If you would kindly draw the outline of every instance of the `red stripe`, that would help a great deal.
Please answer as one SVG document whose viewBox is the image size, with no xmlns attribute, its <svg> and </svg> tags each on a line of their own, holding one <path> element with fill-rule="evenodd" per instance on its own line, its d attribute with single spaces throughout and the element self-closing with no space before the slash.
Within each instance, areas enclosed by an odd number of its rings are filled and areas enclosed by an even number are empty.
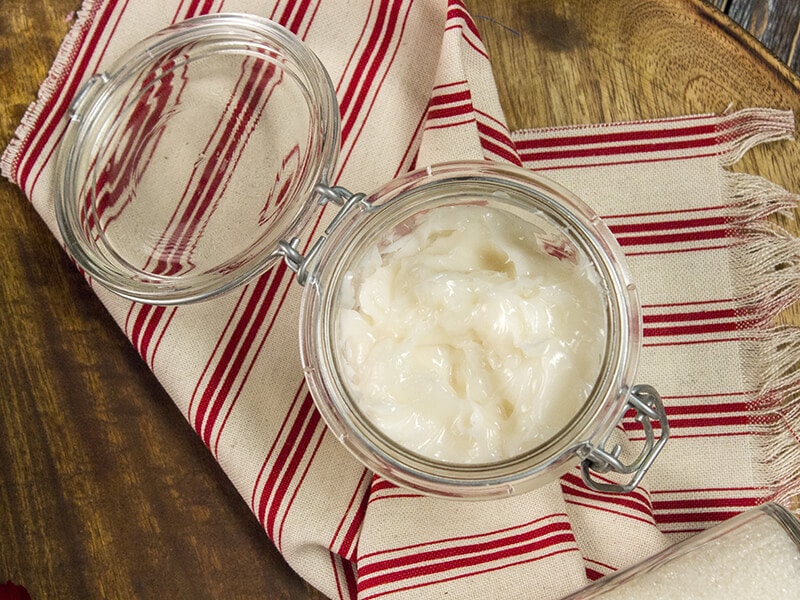
<svg viewBox="0 0 800 600">
<path fill-rule="evenodd" d="M 475 123 L 474 117 L 461 121 L 457 122 L 450 122 L 433 125 L 430 125 L 426 123 L 425 128 L 427 130 L 446 129 L 455 127 L 463 125 Z"/>
<path fill-rule="evenodd" d="M 165 334 L 171 323 L 178 311 L 177 307 L 175 307 L 169 311 L 169 315 L 166 322 L 163 326 L 156 340 L 149 358 L 147 359 L 152 370 L 154 363 L 155 357 L 165 336 Z"/>
<path fill-rule="evenodd" d="M 325 437 L 326 430 L 324 424 L 312 451 L 307 453 L 308 444 L 301 445 L 302 452 L 298 453 L 297 464 L 304 456 L 304 452 L 307 456 L 306 465 L 293 488 L 291 496 L 287 503 L 281 520 L 276 539 L 276 546 L 281 551 L 283 550 L 282 545 L 284 527 L 289 514 L 312 465 Z M 317 429 L 316 424 L 322 423 L 319 417 L 309 438 L 309 441 Z M 319 413 L 314 409 L 312 414 L 319 415 Z"/>
<path fill-rule="evenodd" d="M 514 146 L 503 127 L 495 128 L 488 125 L 478 120 L 477 125 L 478 132 L 481 136 L 481 142 L 483 149 L 493 153 L 507 161 L 518 166 L 522 166 L 521 160 L 515 150 Z"/>
<path fill-rule="evenodd" d="M 681 435 L 677 430 L 684 428 L 714 428 L 747 426 L 751 423 L 749 417 L 745 416 L 733 416 L 727 417 L 715 416 L 717 417 L 686 419 L 670 419 L 669 423 L 671 430 L 675 430 L 675 436 Z M 640 431 L 644 427 L 637 421 L 632 420 L 624 422 L 626 431 Z M 719 433 L 718 436 L 726 436 L 733 435 L 732 433 Z M 660 429 L 660 425 L 654 422 L 653 427 L 656 430 Z M 742 433 L 750 433 L 748 430 Z"/>
<path fill-rule="evenodd" d="M 213 0 L 206 0 L 200 10 L 200 14 L 206 14 L 210 13 L 213 9 Z"/>
<path fill-rule="evenodd" d="M 462 24 L 456 23 L 445 27 L 445 32 L 453 30 L 458 30 L 461 34 L 461 39 L 465 41 L 476 53 L 488 60 L 489 58 L 487 54 L 484 49 L 476 45 L 468 36 L 464 35 L 464 28 Z"/>
<path fill-rule="evenodd" d="M 278 310 L 274 312 L 273 318 L 265 332 L 261 334 L 262 327 L 288 271 L 284 262 L 273 269 L 274 276 L 265 296 L 260 293 L 261 288 L 257 285 L 239 324 L 240 331 L 247 327 L 246 335 L 240 337 L 235 333 L 228 343 L 232 347 L 239 347 L 232 364 L 225 364 L 224 360 L 218 365 L 217 374 L 227 373 L 219 386 L 220 377 L 215 378 L 217 383 L 214 388 L 216 400 L 211 406 L 206 422 L 204 438 L 210 446 L 211 436 L 216 420 L 229 396 L 234 383 L 241 372 L 246 358 L 251 355 L 250 364 L 242 376 L 242 382 L 231 402 L 217 436 L 217 440 L 239 395 L 243 383 L 249 376 L 255 357 L 259 354 L 267 335 L 273 326 Z M 258 335 L 262 335 L 262 340 L 255 352 L 252 352 L 254 341 Z M 284 291 L 277 308 L 279 309 L 287 292 Z M 215 456 L 218 445 L 214 445 Z M 261 277 L 266 281 L 271 277 Z M 252 310 L 253 318 L 249 317 Z"/>
<path fill-rule="evenodd" d="M 393 558 L 364 564 L 363 557 L 359 566 L 359 578 L 364 578 L 379 572 L 389 571 L 395 573 L 397 568 L 409 568 L 414 564 L 443 559 L 448 559 L 468 554 L 479 553 L 494 555 L 499 549 L 504 548 L 502 556 L 506 556 L 507 548 L 511 546 L 515 547 L 522 542 L 537 540 L 545 536 L 560 532 L 567 532 L 571 535 L 569 523 L 562 522 L 554 522 L 546 525 L 497 539 L 454 546 L 426 551 L 419 551 Z M 452 568 L 453 561 L 444 562 L 444 568 L 439 565 L 430 565 L 431 573 Z M 477 557 L 467 557 L 466 560 L 471 560 Z M 369 587 L 379 584 L 371 582 Z M 414 568 L 415 574 L 421 574 Z M 458 540 L 462 542 L 468 538 Z M 486 562 L 484 559 L 478 562 Z"/>
<path fill-rule="evenodd" d="M 195 417 L 195 428 L 210 448 L 211 442 L 211 435 L 216 419 L 249 351 L 258 330 L 263 323 L 286 273 L 287 269 L 285 263 L 281 263 L 267 275 L 257 279 L 254 290 L 245 307 L 243 315 L 238 321 L 230 337 L 202 394 Z M 262 293 L 266 286 L 266 293 Z M 214 359 L 213 354 L 209 361 Z"/>
<path fill-rule="evenodd" d="M 485 151 L 493 154 L 512 164 L 519 166 L 521 166 L 521 163 L 517 155 L 512 151 L 493 142 L 481 136 L 480 140 L 482 148 Z M 480 128 L 480 123 L 477 124 Z"/>
<path fill-rule="evenodd" d="M 604 131 L 604 127 L 584 127 L 585 133 L 578 135 L 566 135 L 562 137 L 540 138 L 521 138 L 516 141 L 517 145 L 529 149 L 565 146 L 617 143 L 629 141 L 654 140 L 682 137 L 713 136 L 713 145 L 717 144 L 720 138 L 730 134 L 731 130 L 738 131 L 749 119 L 743 119 L 720 120 L 716 117 L 711 117 L 712 121 L 707 124 L 664 129 L 639 129 L 606 133 L 594 133 L 598 131 Z M 708 116 L 700 116 L 683 119 L 669 119 L 660 121 L 664 123 L 698 120 L 709 120 Z M 631 125 L 655 125 L 659 122 L 650 122 L 644 121 L 631 123 Z M 572 128 L 566 128 L 562 131 L 570 131 Z"/>
<path fill-rule="evenodd" d="M 337 527 L 332 539 L 336 540 L 347 522 L 349 524 L 343 538 L 336 548 L 337 553 L 351 560 L 355 560 L 355 553 L 351 553 L 355 548 L 356 537 L 362 523 L 366 510 L 369 493 L 365 493 L 364 488 L 365 481 L 370 475 L 369 471 L 364 469 L 360 478 L 349 501 L 344 514 Z M 358 499 L 359 505 L 352 514 L 353 509 Z"/>
<path fill-rule="evenodd" d="M 221 431 L 225 428 L 228 419 L 239 398 L 245 383 L 249 378 L 252 371 L 256 363 L 256 357 L 260 355 L 263 347 L 266 342 L 271 331 L 278 319 L 283 305 L 290 291 L 291 284 L 289 282 L 284 288 L 283 292 L 278 300 L 277 305 L 273 312 L 273 316 L 268 325 L 261 335 L 261 340 L 257 348 L 252 354 L 249 365 L 241 378 L 239 386 L 233 399 L 230 403 L 229 407 L 217 434 L 217 441 L 214 448 L 214 454 L 217 454 L 219 439 Z M 274 305 L 275 301 L 273 296 L 269 295 L 263 301 L 263 313 L 266 315 L 269 309 Z M 278 276 L 283 284 L 286 280 L 289 272 L 282 264 L 272 269 L 279 270 Z M 257 329 L 262 330 L 261 325 Z"/>
<path fill-rule="evenodd" d="M 642 517 L 610 508 L 614 505 L 602 505 L 592 502 L 581 502 L 575 499 L 565 498 L 566 502 L 571 505 L 578 506 L 626 518 L 631 520 L 640 522 L 652 526 L 655 522 L 651 519 Z"/>
<path fill-rule="evenodd" d="M 456 86 L 467 86 L 469 82 L 465 79 L 457 81 L 444 83 L 435 85 L 433 88 L 434 91 Z"/>
<path fill-rule="evenodd" d="M 686 345 L 709 344 L 715 344 L 733 342 L 748 342 L 757 341 L 755 337 L 739 336 L 740 337 L 717 338 L 694 340 L 678 340 L 666 342 L 651 342 L 642 344 L 645 347 L 656 347 L 677 346 Z"/>
<path fill-rule="evenodd" d="M 584 557 L 583 561 L 602 567 L 608 571 L 613 572 L 619 569 L 618 568 L 591 558 Z"/>
<path fill-rule="evenodd" d="M 176 312 L 176 310 L 172 310 L 170 315 L 160 334 L 155 346 L 151 360 L 154 358 L 156 352 Z M 139 330 L 142 322 L 141 318 L 137 317 L 131 337 L 134 339 L 138 339 L 140 333 Z M 193 2 L 189 7 L 186 13 L 184 13 L 184 17 L 188 18 L 196 15 L 197 3 Z M 126 317 L 125 329 L 128 330 L 130 318 L 139 305 L 135 304 L 132 304 Z M 172 21 L 173 25 L 178 20 L 183 2 L 181 4 L 173 16 Z M 154 322 L 152 322 L 152 327 L 154 331 L 163 315 L 158 315 L 158 319 Z M 179 97 L 186 84 L 186 78 L 182 75 L 183 84 L 178 92 Z M 191 402 L 190 400 L 189 413 L 186 414 L 191 414 Z M 144 357 L 144 352 L 140 351 Z"/>
<path fill-rule="evenodd" d="M 661 139 L 665 138 L 690 137 L 713 135 L 717 134 L 717 125 L 709 124 L 658 130 L 640 129 L 625 131 L 597 133 L 589 132 L 578 135 L 568 135 L 561 137 L 522 139 L 517 142 L 517 147 L 524 150 L 568 146 L 610 144 L 617 144 L 621 142 Z"/>
<path fill-rule="evenodd" d="M 513 149 L 514 147 L 504 128 L 500 126 L 496 128 L 489 125 L 478 120 L 477 123 L 477 128 L 480 133 L 488 139 L 491 139 L 498 143 L 508 147 L 509 149 Z M 481 113 L 473 108 L 474 112 L 482 115 L 485 113 Z"/>
<path fill-rule="evenodd" d="M 247 294 L 248 287 L 247 285 L 237 299 L 235 305 L 230 313 L 220 336 L 216 342 L 210 357 L 206 362 L 200 377 L 195 386 L 191 396 L 187 413 L 187 418 L 192 421 L 191 417 L 196 399 L 203 396 L 200 393 L 200 387 L 207 375 L 213 364 L 212 357 L 216 356 L 223 343 L 228 331 L 235 325 L 235 317 L 239 310 Z"/>
<path fill-rule="evenodd" d="M 385 479 L 375 476 L 371 484 L 370 493 L 373 494 L 379 493 L 379 492 L 391 489 L 396 490 L 400 488 L 391 482 Z"/>
<path fill-rule="evenodd" d="M 629 257 L 638 256 L 669 255 L 667 254 L 683 254 L 697 252 L 719 250 L 731 248 L 729 244 L 727 245 L 715 245 L 681 248 L 669 250 L 664 249 L 645 251 L 625 251 L 625 255 Z"/>
<path fill-rule="evenodd" d="M 688 155 L 670 156 L 662 156 L 655 158 L 632 158 L 623 160 L 595 162 L 591 163 L 587 162 L 576 164 L 552 165 L 545 166 L 534 163 L 528 164 L 527 158 L 521 155 L 522 160 L 526 167 L 536 171 L 551 171 L 580 168 L 583 169 L 591 167 L 610 167 L 634 164 L 661 163 L 672 161 L 684 161 L 694 159 L 713 157 L 719 154 L 714 151 Z"/>
<path fill-rule="evenodd" d="M 431 110 L 429 110 L 427 116 L 429 120 L 450 118 L 460 116 L 466 114 L 472 114 L 472 104 L 461 104 L 453 106 Z"/>
<path fill-rule="evenodd" d="M 617 219 L 626 219 L 670 215 L 694 214 L 699 213 L 707 213 L 713 211 L 722 211 L 730 209 L 731 205 L 715 205 L 701 207 L 676 209 L 645 212 L 625 213 L 608 214 L 601 217 L 606 221 Z"/>
<path fill-rule="evenodd" d="M 139 342 L 138 348 L 141 355 L 147 362 L 147 356 L 148 350 L 162 317 L 168 310 L 173 313 L 176 309 L 175 307 L 169 308 L 163 306 L 159 306 L 154 309 L 152 317 L 147 325 Z"/>
<path fill-rule="evenodd" d="M 423 577 L 454 570 L 474 567 L 506 558 L 534 553 L 556 545 L 568 543 L 575 543 L 575 538 L 570 530 L 541 539 L 538 539 L 513 548 L 503 548 L 482 554 L 470 556 L 466 556 L 441 563 L 422 563 L 406 569 L 396 569 L 404 563 L 397 561 L 398 565 L 392 567 L 382 575 L 364 577 L 362 567 L 358 567 L 359 583 L 358 588 L 360 594 L 371 588 L 396 582 L 411 578 Z M 562 529 L 569 529 L 566 524 Z M 439 558 L 438 555 L 431 558 Z M 493 547 L 488 545 L 488 549 Z"/>
<path fill-rule="evenodd" d="M 295 34 L 299 34 L 303 19 L 307 13 L 310 2 L 307 0 L 301 2 L 291 3 L 288 8 L 296 7 L 295 17 L 289 22 L 284 21 L 283 24 Z"/>
<path fill-rule="evenodd" d="M 674 244 L 706 240 L 726 239 L 736 237 L 736 233 L 729 229 L 714 229 L 708 230 L 686 232 L 660 235 L 650 235 L 623 237 L 618 237 L 617 240 L 620 245 L 624 247 L 639 245 Z"/>
<path fill-rule="evenodd" d="M 422 113 L 413 133 L 410 137 L 405 151 L 394 173 L 395 178 L 399 176 L 404 169 L 408 170 L 413 169 L 413 165 L 417 157 L 414 157 L 408 165 L 407 163 L 410 153 L 418 148 L 419 138 L 425 122 L 425 114 Z"/>
<path fill-rule="evenodd" d="M 644 515 L 648 518 L 652 518 L 652 508 L 646 500 L 643 503 L 641 494 L 638 500 L 635 496 L 623 496 L 619 495 L 611 496 L 605 494 L 594 492 L 585 487 L 582 480 L 578 477 L 572 474 L 568 474 L 562 477 L 562 490 L 565 494 L 580 498 L 597 502 L 592 508 L 600 508 L 600 505 L 604 505 L 628 508 Z M 633 514 L 630 518 L 636 518 Z"/>
<path fill-rule="evenodd" d="M 256 499 L 256 494 L 265 471 L 267 467 L 271 462 L 271 458 L 275 452 L 278 442 L 281 438 L 298 403 L 300 398 L 304 396 L 305 381 L 303 380 L 295 393 L 291 403 L 278 430 L 278 434 L 274 438 L 260 469 L 255 482 L 251 496 L 250 502 L 251 510 L 257 514 Z"/>
<path fill-rule="evenodd" d="M 728 402 L 726 403 L 719 403 L 685 406 L 670 406 L 666 408 L 667 416 L 705 413 L 720 414 L 726 412 L 746 412 L 748 409 L 748 404 L 743 402 Z"/>
<path fill-rule="evenodd" d="M 362 554 L 359 559 L 363 561 L 376 556 L 385 554 L 389 554 L 401 551 L 409 551 L 416 550 L 431 545 L 431 543 L 451 543 L 476 539 L 482 537 L 487 537 L 505 533 L 529 527 L 545 521 L 558 518 L 568 520 L 568 515 L 562 512 L 546 515 L 530 521 L 495 530 L 490 531 L 475 535 L 469 535 L 453 537 L 440 540 L 433 542 L 425 542 L 389 549 L 376 551 L 369 553 Z M 373 476 L 373 482 L 382 481 L 379 476 Z"/>
<path fill-rule="evenodd" d="M 604 576 L 604 574 L 588 567 L 585 568 L 586 575 L 588 580 L 593 582 L 599 579 Z"/>
<path fill-rule="evenodd" d="M 504 122 L 490 114 L 476 108 L 475 107 L 475 112 L 483 118 L 488 121 L 493 122 L 497 127 L 493 130 L 504 132 L 504 136 L 512 147 L 516 148 L 516 147 L 508 132 L 507 126 Z M 487 127 L 489 126 L 487 123 Z"/>
<path fill-rule="evenodd" d="M 445 104 L 464 103 L 469 103 L 471 106 L 471 93 L 468 89 L 464 91 L 454 92 L 438 95 L 433 95 L 429 101 L 429 106 L 436 106 Z"/>
<path fill-rule="evenodd" d="M 332 570 L 337 590 L 339 599 L 344 600 L 356 597 L 348 592 L 346 596 L 345 595 L 346 588 L 343 590 L 342 579 L 344 576 L 344 572 L 342 568 L 342 560 L 331 551 L 329 555 Z M 342 578 L 340 578 L 340 573 L 341 571 Z"/>
<path fill-rule="evenodd" d="M 704 335 L 714 333 L 727 332 L 748 329 L 758 325 L 758 321 L 754 320 L 745 320 L 743 321 L 727 321 L 703 324 L 666 327 L 645 327 L 643 331 L 643 337 L 671 336 L 673 337 L 691 335 Z"/>
<path fill-rule="evenodd" d="M 713 147 L 717 143 L 715 139 L 705 139 L 701 138 L 649 144 L 634 144 L 621 146 L 594 148 L 578 148 L 566 150 L 534 152 L 521 152 L 520 155 L 524 162 L 538 162 L 571 159 L 601 156 L 614 156 L 626 154 L 638 154 Z"/>
<path fill-rule="evenodd" d="M 358 591 L 357 588 L 357 579 L 358 579 L 356 566 L 348 561 L 343 561 L 342 565 L 345 576 L 346 583 L 349 596 L 352 600 L 356 600 Z"/>
<path fill-rule="evenodd" d="M 90 226 L 97 226 L 105 230 L 122 212 L 132 199 L 131 191 L 128 187 L 149 164 L 163 135 L 163 130 L 157 126 L 170 99 L 175 95 L 174 103 L 178 103 L 187 81 L 185 75 L 186 63 L 182 64 L 183 70 L 179 77 L 180 86 L 174 86 L 176 75 L 176 52 L 165 57 L 156 70 L 140 82 L 134 84 L 123 102 L 127 105 L 133 94 L 141 94 L 134 102 L 127 128 L 121 135 L 123 144 L 118 144 L 113 154 L 103 166 L 95 184 L 95 210 L 102 223 L 95 223 L 92 208 L 91 192 L 87 194 L 86 203 L 81 216 L 90 222 Z M 147 154 L 140 154 L 143 138 L 158 130 L 155 143 L 147 143 Z M 116 209 L 115 213 L 107 214 L 111 209 Z M 95 161 L 91 169 L 98 168 Z"/>
<path fill-rule="evenodd" d="M 383 500 L 405 498 L 420 498 L 424 497 L 420 494 L 411 492 L 397 492 L 399 493 L 390 494 L 374 495 L 369 497 L 368 504 L 370 505 L 376 502 Z"/>
<path fill-rule="evenodd" d="M 480 39 L 480 35 L 477 27 L 462 2 L 458 0 L 450 0 L 448 3 L 448 9 L 446 17 L 446 21 L 455 20 L 462 20 L 471 33 L 477 38 Z"/>
<path fill-rule="evenodd" d="M 489 573 L 547 559 L 562 554 L 573 552 L 577 552 L 577 548 L 568 548 L 537 555 L 536 556 L 496 566 L 476 570 L 472 570 L 466 573 L 455 575 L 421 583 L 402 587 L 369 595 L 361 598 L 361 600 L 369 600 L 390 594 L 398 593 L 442 583 L 463 579 L 476 577 L 482 574 Z"/>
<path fill-rule="evenodd" d="M 242 67 L 232 96 L 228 98 L 222 117 L 217 122 L 202 152 L 211 159 L 205 163 L 201 175 L 197 178 L 197 167 L 194 168 L 180 200 L 176 207 L 161 238 L 177 223 L 177 227 L 173 230 L 169 241 L 162 240 L 155 247 L 175 248 L 185 253 L 180 237 L 181 232 L 190 224 L 195 228 L 203 225 L 199 222 L 191 223 L 192 219 L 197 218 L 191 214 L 198 205 L 202 205 L 216 193 L 216 189 L 210 190 L 209 182 L 213 179 L 214 172 L 219 170 L 220 161 L 229 161 L 231 156 L 226 153 L 223 157 L 223 149 L 230 137 L 231 123 L 237 119 L 228 119 L 226 129 L 218 139 L 218 134 L 224 123 L 224 114 L 236 114 L 235 110 L 240 110 L 244 95 L 239 95 L 237 108 L 231 111 L 231 103 L 241 86 L 246 74 L 253 78 L 254 71 L 247 69 L 247 62 Z M 157 256 L 154 252 L 149 259 L 157 259 L 157 265 L 153 271 L 167 275 L 173 274 L 174 268 L 170 268 L 167 259 L 174 257 L 175 253 L 167 253 Z M 211 151 L 211 144 L 217 139 L 216 148 Z"/>
<path fill-rule="evenodd" d="M 129 317 L 135 312 L 136 316 L 130 336 L 131 341 L 141 355 L 142 353 L 140 349 L 140 339 L 142 335 L 142 331 L 146 326 L 150 313 L 155 309 L 155 305 L 133 303 L 127 317 Z"/>
<path fill-rule="evenodd" d="M 282 468 L 282 474 L 272 496 L 264 526 L 268 534 L 280 544 L 280 538 L 276 535 L 275 526 L 281 505 L 289 490 L 292 481 L 300 464 L 305 457 L 305 453 L 318 429 L 321 421 L 319 414 L 315 409 L 309 395 L 305 403 L 301 406 L 301 410 L 308 415 L 308 419 L 300 437 L 294 445 L 290 460 L 286 463 L 279 460 L 277 464 Z M 269 483 L 264 489 L 270 489 Z"/>
<path fill-rule="evenodd" d="M 355 146 L 355 143 L 363 130 L 368 116 L 371 112 L 375 104 L 379 91 L 382 87 L 385 80 L 400 48 L 399 42 L 395 46 L 392 54 L 384 72 L 377 85 L 371 85 L 374 89 L 368 106 L 364 113 L 364 121 L 363 121 L 352 139 L 342 138 L 348 142 L 349 147 L 340 161 L 338 172 L 341 173 L 345 168 L 351 156 Z M 411 5 L 410 3 L 406 8 L 406 12 L 403 17 L 403 21 L 397 33 L 398 40 L 403 38 L 406 26 L 408 21 Z M 366 100 L 366 95 L 360 102 L 363 104 Z M 399 6 L 400 2 L 396 2 L 395 4 Z"/>
<path fill-rule="evenodd" d="M 680 488 L 660 490 L 654 490 L 650 493 L 655 494 L 673 495 L 678 494 L 702 494 L 722 492 L 736 492 L 740 493 L 745 492 L 758 492 L 763 491 L 761 487 L 747 486 L 742 487 L 720 487 L 688 488 Z M 702 503 L 706 499 L 699 499 Z"/>
<path fill-rule="evenodd" d="M 269 18 L 273 21 L 277 22 L 285 27 L 303 40 L 315 18 L 319 8 L 319 2 L 315 3 L 313 10 L 309 10 L 310 0 L 299 0 L 286 3 L 280 15 L 277 14 L 280 2 L 275 4 Z M 305 30 L 301 30 L 304 18 L 306 19 Z"/>
<path fill-rule="evenodd" d="M 635 233 L 681 229 L 708 227 L 723 227 L 728 225 L 731 220 L 724 216 L 718 216 L 716 217 L 710 217 L 680 220 L 662 221 L 658 221 L 630 224 L 608 224 L 609 229 L 616 235 L 628 233 Z"/>
<path fill-rule="evenodd" d="M 263 485 L 256 513 L 260 521 L 271 538 L 275 539 L 274 525 L 278 510 L 305 449 L 319 422 L 319 416 L 314 408 L 310 396 L 306 391 L 295 418 Z"/>
<path fill-rule="evenodd" d="M 721 511 L 719 512 L 687 513 L 669 514 L 671 513 L 656 513 L 656 519 L 657 523 L 696 523 L 710 521 L 716 522 L 730 519 L 743 511 Z"/>
<path fill-rule="evenodd" d="M 368 51 L 362 53 L 354 71 L 350 84 L 344 95 L 340 104 L 340 112 L 343 116 L 342 131 L 342 140 L 347 139 L 363 106 L 366 96 L 371 90 L 377 71 L 386 55 L 388 47 L 394 34 L 401 2 L 392 3 L 387 0 L 382 0 L 379 6 L 375 25 L 365 47 Z M 371 49 L 375 49 L 375 53 L 370 53 Z"/>
<path fill-rule="evenodd" d="M 665 500 L 653 500 L 653 510 L 660 511 L 691 510 L 695 510 L 711 508 L 749 508 L 757 506 L 763 502 L 762 498 L 751 497 L 737 498 L 726 497 L 722 498 L 700 498 Z M 668 490 L 662 493 L 670 493 Z"/>
<path fill-rule="evenodd" d="M 341 558 L 333 553 L 329 553 L 336 585 L 340 600 L 357 600 L 357 576 L 355 570 L 355 566 L 350 562 Z"/>
<path fill-rule="evenodd" d="M 659 314 L 647 314 L 643 315 L 643 320 L 644 324 L 653 323 L 680 322 L 702 320 L 725 319 L 734 319 L 738 317 L 741 312 L 736 309 L 716 309 L 718 310 L 695 311 Z"/>
</svg>

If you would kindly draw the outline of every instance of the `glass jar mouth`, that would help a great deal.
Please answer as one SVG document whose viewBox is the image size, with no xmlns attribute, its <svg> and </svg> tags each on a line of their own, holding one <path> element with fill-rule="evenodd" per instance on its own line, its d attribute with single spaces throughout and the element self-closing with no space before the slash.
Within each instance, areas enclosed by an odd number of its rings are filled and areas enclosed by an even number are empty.
<svg viewBox="0 0 800 600">
<path fill-rule="evenodd" d="M 298 233 L 316 211 L 317 185 L 326 181 L 337 160 L 339 148 L 339 118 L 334 86 L 319 59 L 287 29 L 266 19 L 246 14 L 216 14 L 189 19 L 139 42 L 104 72 L 88 80 L 73 103 L 60 161 L 61 183 L 55 209 L 58 225 L 69 252 L 90 277 L 125 298 L 156 304 L 184 303 L 204 299 L 227 291 L 269 268 L 279 258 L 278 243 Z"/>
<path fill-rule="evenodd" d="M 641 321 L 637 296 L 621 252 L 613 236 L 596 214 L 571 193 L 550 181 L 522 169 L 482 162 L 462 163 L 436 165 L 398 178 L 367 198 L 362 211 L 348 215 L 325 242 L 304 293 L 301 314 L 301 351 L 307 380 L 320 411 L 333 432 L 362 462 L 384 477 L 406 487 L 436 495 L 481 498 L 506 495 L 541 484 L 544 478 L 552 478 L 576 462 L 583 446 L 605 439 L 616 425 L 630 389 L 640 347 Z M 380 233 L 411 217 L 440 207 L 474 203 L 479 197 L 489 210 L 502 210 L 518 218 L 543 224 L 562 233 L 578 251 L 588 257 L 599 278 L 603 291 L 607 334 L 600 372 L 587 398 L 564 426 L 537 445 L 507 458 L 474 463 L 437 460 L 400 444 L 380 430 L 354 399 L 343 374 L 336 320 L 344 277 L 358 256 L 373 246 Z"/>
</svg>

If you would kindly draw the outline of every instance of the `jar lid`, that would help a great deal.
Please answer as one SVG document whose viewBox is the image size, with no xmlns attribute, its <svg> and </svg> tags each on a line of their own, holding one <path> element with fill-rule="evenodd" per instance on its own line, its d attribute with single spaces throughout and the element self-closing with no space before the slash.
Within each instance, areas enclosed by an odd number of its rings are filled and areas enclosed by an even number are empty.
<svg viewBox="0 0 800 600">
<path fill-rule="evenodd" d="M 63 177 L 56 204 L 57 222 L 68 250 L 90 277 L 127 299 L 159 304 L 187 303 L 222 293 L 265 271 L 281 258 L 279 242 L 297 235 L 313 213 L 318 199 L 317 185 L 325 184 L 339 152 L 339 121 L 335 90 L 321 61 L 288 30 L 266 19 L 240 13 L 200 16 L 169 27 L 137 44 L 107 70 L 87 81 L 73 102 L 60 160 Z"/>
</svg>

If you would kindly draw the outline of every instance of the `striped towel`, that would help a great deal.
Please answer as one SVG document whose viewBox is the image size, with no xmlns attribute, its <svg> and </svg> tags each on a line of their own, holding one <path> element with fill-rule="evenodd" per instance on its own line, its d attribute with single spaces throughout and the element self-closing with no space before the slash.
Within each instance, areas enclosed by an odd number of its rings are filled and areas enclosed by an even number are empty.
<svg viewBox="0 0 800 600">
<path fill-rule="evenodd" d="M 474 24 L 460 0 L 352 0 L 346 3 L 324 0 L 87 0 L 49 76 L 2 159 L 2 173 L 21 187 L 56 235 L 53 200 L 58 175 L 53 165 L 69 104 L 83 81 L 104 68 L 134 42 L 170 24 L 207 12 L 253 12 L 286 25 L 320 56 L 336 86 L 342 121 L 342 148 L 334 180 L 350 189 L 368 192 L 413 167 L 448 160 L 484 158 L 521 164 L 561 182 L 603 215 L 628 256 L 643 301 L 644 343 L 638 380 L 654 385 L 663 395 L 672 426 L 671 440 L 640 488 L 625 496 L 600 495 L 585 488 L 577 471 L 535 491 L 498 502 L 457 502 L 425 497 L 397 487 L 363 469 L 325 429 L 303 380 L 297 339 L 300 287 L 283 265 L 223 297 L 191 306 L 159 307 L 130 303 L 96 287 L 101 299 L 241 493 L 290 566 L 330 598 L 557 598 L 767 499 L 786 502 L 796 491 L 800 376 L 792 372 L 800 339 L 796 330 L 771 324 L 774 316 L 799 296 L 800 244 L 766 217 L 796 205 L 797 198 L 764 180 L 724 169 L 755 144 L 789 138 L 795 128 L 791 113 L 763 109 L 646 122 L 508 132 L 495 91 L 490 62 Z M 622 424 L 633 442 L 642 435 L 637 421 Z M 306 233 L 309 240 L 331 219 L 325 213 Z"/>
</svg>

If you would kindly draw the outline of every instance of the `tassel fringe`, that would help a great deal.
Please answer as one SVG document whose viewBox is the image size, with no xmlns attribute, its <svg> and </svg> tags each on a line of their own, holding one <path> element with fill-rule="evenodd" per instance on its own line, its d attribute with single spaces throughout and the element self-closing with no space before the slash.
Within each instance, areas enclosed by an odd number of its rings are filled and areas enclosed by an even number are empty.
<svg viewBox="0 0 800 600">
<path fill-rule="evenodd" d="M 725 182 L 731 203 L 730 218 L 740 242 L 734 249 L 731 270 L 734 275 L 740 310 L 753 330 L 743 331 L 742 360 L 750 389 L 755 390 L 749 402 L 752 446 L 757 477 L 769 491 L 768 499 L 782 504 L 791 510 L 800 509 L 800 327 L 776 324 L 780 314 L 800 300 L 800 240 L 780 225 L 800 207 L 800 196 L 788 192 L 761 177 L 727 172 Z M 741 111 L 721 117 L 720 128 L 723 132 L 723 166 L 730 166 L 757 144 L 791 138 L 795 126 L 792 112 L 753 109 Z"/>
<path fill-rule="evenodd" d="M 721 148 L 719 154 L 722 166 L 730 166 L 737 162 L 750 150 L 754 147 L 761 144 L 783 140 L 791 140 L 795 125 L 793 112 L 773 109 L 757 108 L 750 108 L 737 111 L 721 117 L 718 126 L 718 142 Z"/>
</svg>

